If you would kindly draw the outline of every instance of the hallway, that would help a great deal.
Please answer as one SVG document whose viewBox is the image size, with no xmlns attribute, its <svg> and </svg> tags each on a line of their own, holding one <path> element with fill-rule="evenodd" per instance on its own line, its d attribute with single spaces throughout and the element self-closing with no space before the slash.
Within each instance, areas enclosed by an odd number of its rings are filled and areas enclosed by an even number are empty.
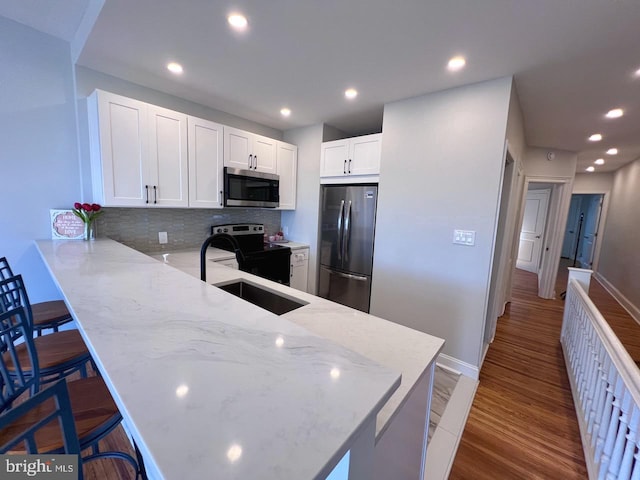
<svg viewBox="0 0 640 480">
<path fill-rule="evenodd" d="M 547 300 L 537 297 L 537 280 L 535 274 L 516 269 L 514 280 L 513 299 L 504 316 L 499 319 L 495 339 L 489 350 L 480 374 L 480 382 L 449 479 L 586 479 L 587 474 L 573 402 L 559 339 L 564 305 L 562 300 Z M 563 291 L 566 284 L 566 269 L 559 275 L 557 292 Z"/>
</svg>

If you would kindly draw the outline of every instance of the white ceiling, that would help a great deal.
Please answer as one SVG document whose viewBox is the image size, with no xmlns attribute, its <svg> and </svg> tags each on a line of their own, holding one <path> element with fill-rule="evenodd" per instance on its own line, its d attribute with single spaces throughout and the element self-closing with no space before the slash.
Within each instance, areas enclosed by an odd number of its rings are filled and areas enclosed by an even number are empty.
<svg viewBox="0 0 640 480">
<path fill-rule="evenodd" d="M 600 156 L 608 162 L 596 171 L 608 171 L 640 157 L 640 76 L 633 75 L 640 67 L 640 4 L 637 0 L 375 0 L 134 0 L 107 0 L 79 59 L 81 65 L 280 129 L 325 122 L 353 134 L 380 131 L 383 103 L 475 82 L 513 74 L 523 111 L 528 145 L 579 152 L 579 173 Z M 91 0 L 0 0 L 0 14 L 68 40 L 79 15 Z M 234 9 L 247 15 L 250 29 L 242 35 L 228 29 L 225 16 Z M 446 61 L 457 53 L 467 57 L 467 68 L 455 74 L 446 71 Z M 186 72 L 176 78 L 164 68 L 169 60 L 180 61 Z M 627 113 L 621 119 L 607 120 L 603 114 L 613 107 L 623 107 Z M 345 101 L 343 91 L 352 85 L 361 93 L 355 101 Z M 597 145 L 585 140 L 592 133 L 601 132 L 605 139 Z M 287 119 L 281 118 L 279 111 L 286 104 L 294 113 Z M 603 154 L 611 145 L 621 149 L 615 158 Z"/>
</svg>

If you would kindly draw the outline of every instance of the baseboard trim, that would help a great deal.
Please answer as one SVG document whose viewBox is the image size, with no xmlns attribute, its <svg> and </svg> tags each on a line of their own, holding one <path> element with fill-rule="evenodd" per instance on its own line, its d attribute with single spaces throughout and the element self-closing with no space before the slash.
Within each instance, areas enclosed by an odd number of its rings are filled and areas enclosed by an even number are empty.
<svg viewBox="0 0 640 480">
<path fill-rule="evenodd" d="M 471 378 L 475 380 L 479 380 L 479 368 L 455 358 L 442 353 L 440 353 L 437 359 L 436 363 L 442 367 L 464 375 Z"/>
<path fill-rule="evenodd" d="M 640 324 L 640 309 L 636 306 L 628 299 L 612 284 L 604 277 L 599 273 L 595 271 L 594 276 L 596 279 L 623 307 L 638 324 Z"/>
</svg>

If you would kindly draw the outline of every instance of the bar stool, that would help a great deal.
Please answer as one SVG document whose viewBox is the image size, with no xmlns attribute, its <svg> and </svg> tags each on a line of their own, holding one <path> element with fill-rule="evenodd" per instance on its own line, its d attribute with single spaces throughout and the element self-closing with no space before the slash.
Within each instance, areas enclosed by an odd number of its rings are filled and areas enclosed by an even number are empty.
<svg viewBox="0 0 640 480">
<path fill-rule="evenodd" d="M 55 332 L 58 332 L 60 326 L 73 320 L 73 318 L 67 308 L 63 300 L 54 300 L 31 304 L 33 323 L 34 330 L 38 336 L 41 336 L 43 330 L 51 329 Z M 6 257 L 0 257 L 0 280 L 9 278 L 15 276 Z"/>
<path fill-rule="evenodd" d="M 38 357 L 39 368 L 38 373 L 41 383 L 48 383 L 79 371 L 82 378 L 87 376 L 87 363 L 92 362 L 91 356 L 78 330 L 74 329 L 36 337 L 33 341 Z M 24 307 L 30 328 L 31 335 L 33 335 L 33 327 L 31 323 L 31 308 L 22 277 L 18 275 L 0 281 L 0 313 L 20 307 Z M 22 365 L 30 365 L 26 342 L 16 348 L 16 352 Z M 7 365 L 8 372 L 18 373 L 10 361 Z"/>
<path fill-rule="evenodd" d="M 0 372 L 4 385 L 0 392 L 0 453 L 22 454 L 31 453 L 64 453 L 69 447 L 70 441 L 61 435 L 58 422 L 42 421 L 50 416 L 51 407 L 41 405 L 38 357 L 26 308 L 21 305 L 0 314 Z M 67 390 L 69 403 L 57 406 L 66 415 L 71 414 L 73 418 L 63 423 L 66 431 L 73 425 L 77 445 L 73 446 L 76 454 L 90 448 L 92 453 L 80 458 L 82 462 L 102 458 L 117 458 L 127 461 L 135 470 L 137 478 L 145 479 L 146 475 L 140 454 L 136 447 L 137 462 L 130 454 L 122 452 L 99 452 L 98 442 L 115 429 L 122 421 L 122 417 L 105 384 L 101 377 L 95 376 L 72 381 L 62 380 L 53 386 L 43 390 L 44 395 L 56 388 L 56 395 L 64 397 Z M 24 344 L 26 348 L 26 365 L 18 351 Z M 17 400 L 22 398 L 27 394 L 26 407 Z M 28 441 L 20 443 L 24 430 Z M 61 384 L 67 387 L 62 392 Z"/>
</svg>

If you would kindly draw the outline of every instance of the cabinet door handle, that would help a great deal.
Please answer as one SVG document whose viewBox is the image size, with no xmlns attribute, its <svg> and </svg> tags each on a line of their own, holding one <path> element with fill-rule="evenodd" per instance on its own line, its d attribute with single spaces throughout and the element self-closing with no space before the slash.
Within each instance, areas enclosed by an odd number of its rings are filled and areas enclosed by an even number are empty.
<svg viewBox="0 0 640 480">
<path fill-rule="evenodd" d="M 257 155 L 255 156 L 254 157 L 254 169 L 257 170 L 257 157 L 258 159 Z"/>
<path fill-rule="evenodd" d="M 343 174 L 345 174 L 345 176 L 347 172 L 346 171 L 346 167 L 347 161 L 345 158 L 343 168 Z"/>
<path fill-rule="evenodd" d="M 149 202 L 149 186 L 147 185 L 145 185 L 146 197 L 145 203 L 148 204 Z"/>
<path fill-rule="evenodd" d="M 221 189 L 220 194 L 220 206 L 223 206 L 223 192 Z"/>
<path fill-rule="evenodd" d="M 351 171 L 351 164 L 352 160 L 350 158 L 348 161 L 348 172 L 350 175 Z"/>
<path fill-rule="evenodd" d="M 253 155 L 251 154 L 250 153 L 248 161 L 249 165 L 249 169 L 251 169 L 253 164 Z"/>
<path fill-rule="evenodd" d="M 154 184 L 153 188 L 154 192 L 154 204 L 157 204 L 157 188 Z"/>
</svg>

